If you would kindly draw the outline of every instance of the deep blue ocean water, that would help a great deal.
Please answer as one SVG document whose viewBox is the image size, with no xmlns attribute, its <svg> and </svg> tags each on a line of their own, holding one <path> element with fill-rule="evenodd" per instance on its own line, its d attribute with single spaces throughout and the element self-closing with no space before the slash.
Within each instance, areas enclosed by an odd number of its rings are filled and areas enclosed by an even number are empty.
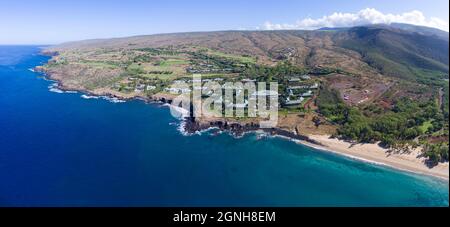
<svg viewBox="0 0 450 227">
<path fill-rule="evenodd" d="M 417 175 L 357 161 L 320 151 L 277 138 L 259 140 L 252 133 L 238 140 L 226 134 L 215 136 L 205 133 L 201 135 L 183 136 L 177 129 L 178 120 L 170 116 L 169 108 L 137 101 L 114 103 L 101 99 L 82 99 L 80 93 L 74 94 L 50 92 L 48 86 L 53 83 L 43 79 L 41 75 L 28 70 L 43 63 L 49 58 L 38 55 L 40 48 L 32 46 L 0 46 L 0 206 L 448 206 L 448 183 L 431 177 Z"/>
</svg>

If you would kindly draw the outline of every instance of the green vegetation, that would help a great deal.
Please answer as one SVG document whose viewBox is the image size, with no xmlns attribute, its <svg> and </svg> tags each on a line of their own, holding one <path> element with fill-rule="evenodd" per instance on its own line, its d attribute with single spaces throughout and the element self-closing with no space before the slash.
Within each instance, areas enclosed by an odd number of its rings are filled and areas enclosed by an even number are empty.
<svg viewBox="0 0 450 227">
<path fill-rule="evenodd" d="M 316 75 L 328 75 L 334 73 L 349 75 L 351 74 L 343 70 L 338 68 L 320 67 L 322 68 L 314 68 L 310 70 L 310 73 Z"/>
<path fill-rule="evenodd" d="M 126 69 L 126 70 L 129 76 L 137 76 L 141 74 L 145 74 L 146 73 L 142 68 L 142 67 L 136 64 L 133 64 L 129 65 Z"/>
<path fill-rule="evenodd" d="M 444 115 L 444 118 L 447 119 L 449 118 L 449 86 L 448 79 L 442 90 L 443 94 L 442 101 L 442 107 Z"/>
<path fill-rule="evenodd" d="M 293 76 L 298 76 L 303 75 L 309 73 L 309 69 L 298 67 L 287 61 L 279 62 L 275 67 L 266 66 L 262 65 L 249 65 L 246 69 L 242 74 L 243 77 L 254 79 L 258 79 L 261 81 L 277 81 L 286 84 L 289 78 Z"/>
<path fill-rule="evenodd" d="M 442 143 L 434 144 L 426 144 L 425 148 L 424 149 L 424 154 L 428 159 L 428 164 L 431 166 L 437 165 L 440 162 L 444 162 L 449 160 L 449 145 L 450 144 L 441 142 Z"/>
<path fill-rule="evenodd" d="M 163 60 L 156 63 L 155 65 L 162 67 L 168 67 L 176 65 L 185 65 L 190 63 L 186 60 L 174 59 L 166 59 L 168 60 Z"/>
<path fill-rule="evenodd" d="M 251 63 L 245 61 L 241 61 L 242 59 L 238 57 L 229 57 L 229 55 L 225 55 L 211 54 L 208 51 L 204 50 L 202 51 L 190 52 L 190 60 L 191 58 L 190 66 L 187 70 L 188 73 L 207 73 L 205 74 L 214 73 L 240 73 L 244 71 Z"/>
<path fill-rule="evenodd" d="M 433 125 L 431 120 L 429 120 L 424 122 L 423 121 L 422 125 L 418 126 L 420 127 L 418 128 L 421 134 L 425 134 L 426 133 L 432 129 L 433 129 Z"/>
<path fill-rule="evenodd" d="M 341 125 L 336 134 L 341 138 L 362 143 L 371 143 L 381 141 L 381 145 L 389 148 L 400 149 L 418 145 L 415 139 L 422 136 L 427 136 L 438 131 L 445 130 L 446 121 L 443 115 L 439 110 L 439 106 L 433 101 L 423 102 L 419 102 L 406 98 L 399 98 L 395 103 L 393 108 L 385 112 L 370 106 L 362 112 L 357 108 L 347 106 L 340 100 L 336 91 L 329 90 L 327 87 L 323 87 L 316 101 L 320 113 L 336 124 Z M 430 153 L 437 149 L 428 149 L 426 153 L 430 156 Z M 448 156 L 441 155 L 442 158 L 448 160 Z M 434 146 L 425 141 L 423 142 L 428 146 Z"/>
</svg>

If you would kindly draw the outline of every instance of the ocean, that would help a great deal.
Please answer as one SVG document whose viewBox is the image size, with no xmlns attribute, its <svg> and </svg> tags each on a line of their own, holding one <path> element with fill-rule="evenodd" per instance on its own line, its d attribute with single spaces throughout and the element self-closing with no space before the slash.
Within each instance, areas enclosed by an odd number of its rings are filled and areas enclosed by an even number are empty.
<svg viewBox="0 0 450 227">
<path fill-rule="evenodd" d="M 173 118 L 168 108 L 158 104 L 147 104 L 139 100 L 120 103 L 105 99 L 88 98 L 81 93 L 66 93 L 51 88 L 54 82 L 45 80 L 42 75 L 28 70 L 47 61 L 48 57 L 39 55 L 39 46 L 0 46 L 0 206 L 98 206 L 107 207 L 174 206 L 178 207 L 195 206 L 245 206 L 249 207 L 270 206 L 449 206 L 449 183 L 433 177 L 418 175 L 359 161 L 300 145 L 285 139 L 267 137 L 261 138 L 252 133 L 238 139 L 224 133 L 218 135 L 208 132 L 187 136 L 179 131 L 180 120 Z"/>
</svg>

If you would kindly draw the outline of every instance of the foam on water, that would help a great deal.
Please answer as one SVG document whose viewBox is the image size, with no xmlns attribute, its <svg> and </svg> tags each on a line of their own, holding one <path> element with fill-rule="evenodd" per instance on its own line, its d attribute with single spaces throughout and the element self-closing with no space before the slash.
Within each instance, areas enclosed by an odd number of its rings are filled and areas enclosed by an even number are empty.
<svg viewBox="0 0 450 227">
<path fill-rule="evenodd" d="M 84 94 L 80 96 L 82 97 L 80 98 L 87 99 L 97 99 L 100 97 L 96 96 L 92 96 Z"/>
</svg>

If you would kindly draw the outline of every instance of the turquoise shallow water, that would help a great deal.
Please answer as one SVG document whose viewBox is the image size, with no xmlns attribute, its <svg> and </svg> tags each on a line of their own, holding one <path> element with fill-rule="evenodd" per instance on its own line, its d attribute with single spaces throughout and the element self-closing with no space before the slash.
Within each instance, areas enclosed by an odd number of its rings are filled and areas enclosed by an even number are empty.
<svg viewBox="0 0 450 227">
<path fill-rule="evenodd" d="M 304 146 L 280 138 L 270 138 L 259 140 L 252 133 L 238 140 L 226 134 L 215 136 L 208 133 L 185 137 L 177 130 L 178 120 L 172 118 L 167 108 L 138 101 L 123 103 L 114 103 L 101 99 L 82 99 L 80 93 L 72 94 L 50 92 L 48 87 L 52 82 L 46 81 L 27 69 L 45 62 L 48 58 L 37 55 L 39 48 L 31 46 L 2 46 L 0 53 L 0 206 L 448 206 L 448 183 L 431 177 L 416 175 L 357 161 Z"/>
</svg>

